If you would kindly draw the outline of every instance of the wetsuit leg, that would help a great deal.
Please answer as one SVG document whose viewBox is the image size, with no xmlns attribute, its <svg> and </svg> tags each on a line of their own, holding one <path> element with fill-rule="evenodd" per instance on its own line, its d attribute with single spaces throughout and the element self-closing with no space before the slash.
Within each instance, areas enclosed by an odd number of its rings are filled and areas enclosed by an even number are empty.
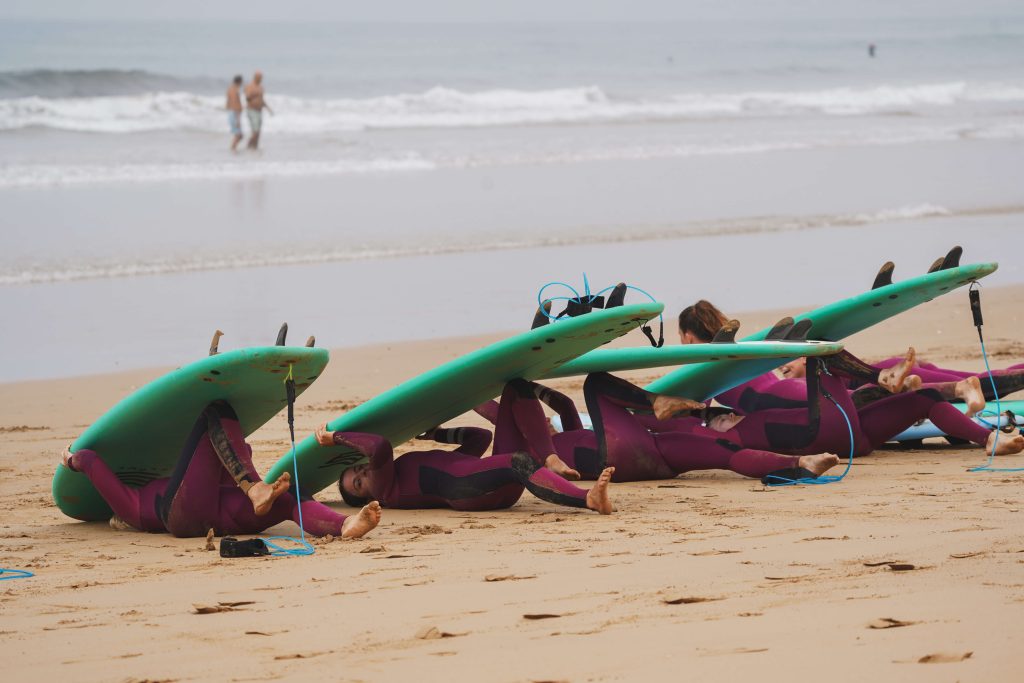
<svg viewBox="0 0 1024 683">
<path fill-rule="evenodd" d="M 524 487 L 511 467 L 511 454 L 482 458 L 446 454 L 419 466 L 416 478 L 420 495 L 409 497 L 423 502 L 423 507 L 428 507 L 428 501 L 434 501 L 433 505 L 444 505 L 456 510 L 471 511 L 493 510 L 510 507 L 521 497 Z"/>
<path fill-rule="evenodd" d="M 744 448 L 725 439 L 716 439 L 691 434 L 668 432 L 659 434 L 655 438 L 662 457 L 669 466 L 678 474 L 695 470 L 721 469 L 729 470 L 748 477 L 759 478 L 776 471 L 799 466 L 799 456 L 783 455 L 767 451 Z"/>
<path fill-rule="evenodd" d="M 140 500 L 139 489 L 123 484 L 105 462 L 94 451 L 82 450 L 72 454 L 71 465 L 73 470 L 82 473 L 86 476 L 115 514 L 136 529 L 144 530 L 140 508 Z"/>
<path fill-rule="evenodd" d="M 220 483 L 223 468 L 207 432 L 207 417 L 205 413 L 200 415 L 184 445 L 165 492 L 156 499 L 157 513 L 169 532 L 178 537 L 192 537 L 205 535 L 209 528 L 215 528 L 219 517 Z"/>
<path fill-rule="evenodd" d="M 274 502 L 267 514 L 257 516 L 247 495 L 236 487 L 221 486 L 220 495 L 220 519 L 216 528 L 219 533 L 230 534 L 257 534 L 282 522 L 290 520 L 299 525 L 299 508 L 293 495 L 287 492 L 280 495 Z M 315 536 L 333 535 L 340 536 L 345 516 L 312 499 L 304 499 L 302 503 L 302 523 L 307 534 Z"/>
<path fill-rule="evenodd" d="M 543 464 L 546 457 L 556 452 L 551 439 L 551 433 L 537 392 L 546 388 L 531 382 L 520 380 L 511 380 L 504 388 L 498 408 L 498 414 L 495 426 L 493 452 L 498 455 L 518 451 L 527 451 L 538 464 Z"/>
<path fill-rule="evenodd" d="M 627 409 L 651 410 L 653 395 L 626 381 L 605 373 L 591 373 L 584 382 L 584 396 L 598 442 L 597 456 L 592 463 L 581 457 L 578 448 L 574 461 L 584 478 L 595 478 L 607 465 L 616 467 L 613 481 L 630 481 L 671 478 L 675 475 L 662 459 L 652 434 Z"/>
<path fill-rule="evenodd" d="M 922 389 L 917 391 L 898 394 L 871 404 L 860 411 L 860 423 L 864 434 L 874 447 L 878 447 L 922 419 L 929 419 L 946 434 L 982 445 L 987 441 L 989 430 L 977 424 L 943 399 L 939 393 L 932 389 Z"/>
<path fill-rule="evenodd" d="M 511 455 L 509 463 L 521 484 L 538 498 L 547 502 L 573 507 L 586 508 L 586 491 L 571 484 L 563 478 L 545 467 L 538 465 L 528 453 L 520 451 Z"/>
<path fill-rule="evenodd" d="M 824 373 L 819 375 L 815 357 L 808 360 L 808 387 L 809 403 L 807 409 L 784 409 L 760 411 L 744 417 L 733 429 L 723 433 L 722 437 L 749 448 L 780 453 L 801 455 L 827 452 L 844 454 L 850 451 L 850 432 L 852 428 L 855 444 L 854 453 L 864 455 L 873 449 L 861 430 L 857 412 L 843 381 L 838 377 Z M 845 420 L 835 404 L 847 415 Z"/>
</svg>

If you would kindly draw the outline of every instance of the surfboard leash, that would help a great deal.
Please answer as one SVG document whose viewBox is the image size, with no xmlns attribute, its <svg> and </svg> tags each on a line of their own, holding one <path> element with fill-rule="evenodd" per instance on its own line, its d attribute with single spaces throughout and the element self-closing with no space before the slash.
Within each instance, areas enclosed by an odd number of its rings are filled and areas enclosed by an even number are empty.
<svg viewBox="0 0 1024 683">
<path fill-rule="evenodd" d="M 27 578 L 35 576 L 34 573 L 24 570 L 0 568 L 0 581 Z"/>
<path fill-rule="evenodd" d="M 1012 468 L 997 468 L 991 467 L 999 440 L 1001 431 L 998 427 L 1002 413 L 999 395 L 990 365 L 982 331 L 983 317 L 980 296 L 980 284 L 975 280 L 969 287 L 968 293 L 973 322 L 978 334 L 987 376 L 992 387 L 996 405 L 996 422 L 995 437 L 992 448 L 984 465 L 968 469 L 969 472 L 1024 472 L 1024 467 Z"/>
<path fill-rule="evenodd" d="M 821 387 L 821 394 L 833 404 L 842 416 L 847 424 L 850 443 L 850 450 L 846 466 L 842 473 L 838 475 L 821 475 L 817 477 L 804 477 L 796 479 L 792 479 L 772 474 L 766 475 L 761 481 L 767 486 L 820 485 L 836 483 L 844 479 L 851 470 L 855 449 L 855 441 L 851 421 L 845 411 L 827 390 Z M 821 368 L 822 371 L 828 373 L 827 368 Z"/>
<path fill-rule="evenodd" d="M 619 285 L 612 285 L 592 294 L 587 274 L 583 272 L 584 286 L 583 295 L 575 288 L 567 283 L 559 281 L 549 282 L 539 289 L 537 294 L 538 310 L 551 321 L 557 321 L 566 315 L 573 317 L 590 312 L 594 308 L 605 308 L 605 294 L 615 289 Z M 664 316 L 662 312 L 659 316 L 659 332 L 657 340 L 649 323 L 644 323 L 640 329 L 648 339 L 653 347 L 660 348 L 664 345 Z M 544 297 L 544 292 L 551 286 L 562 286 L 569 290 L 573 296 L 566 296 Z M 556 301 L 566 301 L 566 308 L 561 313 L 552 314 L 546 309 L 544 304 Z M 636 286 L 626 285 L 626 289 L 635 291 L 647 297 L 654 303 L 658 303 L 657 299 L 648 292 Z"/>
<path fill-rule="evenodd" d="M 313 546 L 306 540 L 302 515 L 302 501 L 299 486 L 296 452 L 294 421 L 294 407 L 296 396 L 296 389 L 293 374 L 293 366 L 289 363 L 289 372 L 284 381 L 287 403 L 287 418 L 289 430 L 293 465 L 293 478 L 294 494 L 298 511 L 300 534 L 300 539 L 287 536 L 275 536 L 264 538 L 264 542 L 271 550 L 271 556 L 307 556 L 315 553 Z M 273 541 L 285 541 L 299 544 L 298 548 L 286 548 Z"/>
</svg>

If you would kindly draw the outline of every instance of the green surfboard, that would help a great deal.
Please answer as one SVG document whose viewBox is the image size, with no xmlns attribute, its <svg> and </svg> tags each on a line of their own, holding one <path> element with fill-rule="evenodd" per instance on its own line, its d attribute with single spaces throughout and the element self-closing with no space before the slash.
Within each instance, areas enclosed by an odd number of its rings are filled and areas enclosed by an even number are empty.
<svg viewBox="0 0 1024 683">
<path fill-rule="evenodd" d="M 180 451 L 201 411 L 215 400 L 226 400 L 237 413 L 244 435 L 251 434 L 287 405 L 284 381 L 291 367 L 297 393 L 302 393 L 321 373 L 330 358 L 327 349 L 274 346 L 240 349 L 208 357 L 175 370 L 149 383 L 123 399 L 82 433 L 72 444 L 72 450 L 89 449 L 96 451 L 126 485 L 140 487 L 154 479 L 171 475 Z M 68 516 L 85 521 L 109 520 L 113 512 L 84 475 L 58 465 L 52 484 L 54 502 Z"/>
<path fill-rule="evenodd" d="M 663 347 L 597 349 L 558 367 L 546 375 L 545 379 L 583 375 L 595 372 L 609 372 L 645 369 L 705 362 L 766 358 L 785 358 L 833 355 L 843 349 L 842 343 L 814 341 L 804 342 L 769 341 L 695 344 Z"/>
<path fill-rule="evenodd" d="M 807 338 L 816 340 L 837 341 L 986 276 L 998 269 L 996 262 L 961 266 L 923 275 L 909 280 L 884 286 L 853 297 L 818 308 L 795 317 L 796 322 L 808 318 L 814 321 Z M 645 388 L 650 391 L 680 396 L 697 400 L 705 400 L 784 364 L 793 358 L 775 358 L 751 360 L 730 360 L 713 363 L 703 363 L 680 368 L 653 382 Z M 767 328 L 742 340 L 747 341 L 763 340 L 771 328 Z"/>
<path fill-rule="evenodd" d="M 409 380 L 371 399 L 329 423 L 331 431 L 359 431 L 377 434 L 398 445 L 499 395 L 508 381 L 517 378 L 532 380 L 544 377 L 559 366 L 634 329 L 663 311 L 663 303 L 645 303 L 595 311 L 579 317 L 567 319 L 514 336 L 470 353 Z M 364 460 L 360 454 L 342 446 L 322 447 L 312 435 L 297 445 L 298 477 L 302 494 L 312 494 L 334 484 L 344 470 Z M 270 482 L 293 467 L 289 451 L 267 472 L 265 479 Z"/>
</svg>

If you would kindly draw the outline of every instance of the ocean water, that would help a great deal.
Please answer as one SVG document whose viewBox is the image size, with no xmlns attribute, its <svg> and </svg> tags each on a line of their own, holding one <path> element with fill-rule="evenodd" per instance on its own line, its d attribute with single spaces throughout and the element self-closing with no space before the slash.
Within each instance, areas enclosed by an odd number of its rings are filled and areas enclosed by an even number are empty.
<svg viewBox="0 0 1024 683">
<path fill-rule="evenodd" d="M 285 267 L 293 284 L 322 265 L 345 273 L 346 264 L 409 260 L 405 269 L 380 266 L 410 291 L 442 263 L 480 261 L 482 253 L 507 254 L 508 270 L 477 289 L 521 288 L 526 300 L 540 283 L 516 273 L 517 254 L 558 248 L 560 268 L 574 274 L 588 267 L 573 248 L 604 245 L 603 264 L 613 260 L 617 244 L 679 244 L 681 250 L 719 243 L 777 244 L 781 256 L 804 244 L 828 244 L 825 234 L 866 235 L 872 226 L 912 226 L 926 253 L 945 251 L 947 242 L 928 243 L 928 224 L 947 241 L 955 226 L 985 226 L 971 237 L 989 259 L 1024 244 L 1024 233 L 1007 229 L 1024 214 L 1020 169 L 1024 154 L 1024 12 L 1011 16 L 842 20 L 781 19 L 621 24 L 582 23 L 456 24 L 0 23 L 0 299 L 0 308 L 17 312 L 23 325 L 57 335 L 56 319 L 89 326 L 109 300 L 96 299 L 97 281 L 108 282 L 131 315 L 132 332 L 148 342 L 157 334 L 173 348 L 175 325 L 188 329 L 187 313 L 150 306 L 169 290 L 192 291 L 203 274 L 215 274 L 225 302 L 248 312 L 232 319 L 246 337 L 282 315 L 281 304 L 262 312 L 247 300 L 255 280 Z M 262 69 L 273 116 L 266 118 L 261 152 L 230 154 L 222 94 L 232 75 Z M 0 370 L 0 380 L 123 368 L 124 349 L 108 348 L 46 361 L 39 344 L 5 339 L 4 348 L 38 358 L 19 369 Z M 491 331 L 519 325 L 513 314 L 457 328 L 459 333 Z M 378 334 L 340 328 L 331 346 L 376 340 Z M 160 363 L 163 355 L 132 352 L 128 365 Z M 878 263 L 865 252 L 850 285 Z M 129 326 L 101 315 L 114 338 Z M 416 303 L 437 313 L 449 309 L 448 301 Z M 417 335 L 396 325 L 391 339 Z M 766 297 L 750 305 L 782 304 Z"/>
</svg>

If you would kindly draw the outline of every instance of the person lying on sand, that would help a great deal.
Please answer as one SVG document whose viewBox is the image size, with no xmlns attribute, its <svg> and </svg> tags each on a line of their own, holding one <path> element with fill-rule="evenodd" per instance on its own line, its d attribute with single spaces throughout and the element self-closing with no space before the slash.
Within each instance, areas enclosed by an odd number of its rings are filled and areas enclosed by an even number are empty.
<svg viewBox="0 0 1024 683">
<path fill-rule="evenodd" d="M 356 515 L 345 516 L 312 499 L 298 500 L 288 492 L 291 476 L 286 472 L 273 484 L 264 483 L 253 466 L 251 449 L 245 441 L 235 412 L 224 402 L 209 405 L 198 418 L 171 477 L 156 479 L 139 488 L 125 486 L 96 452 L 84 449 L 71 453 L 69 448 L 63 452 L 63 465 L 86 476 L 120 520 L 136 530 L 151 532 L 168 532 L 177 537 L 202 537 L 212 528 L 217 536 L 237 534 L 257 534 L 286 520 L 299 521 L 300 506 L 305 532 L 317 536 L 331 535 L 357 539 L 376 527 L 381 517 L 380 504 L 369 501 Z"/>
<path fill-rule="evenodd" d="M 880 387 L 885 391 L 864 391 L 854 397 L 855 404 L 861 405 L 892 393 L 899 377 L 906 381 L 899 386 L 908 389 L 934 388 L 944 399 L 966 401 L 968 417 L 984 408 L 984 401 L 994 399 L 990 382 L 984 376 L 969 373 L 959 376 L 949 373 L 930 372 L 916 364 L 916 355 L 912 347 L 904 357 L 888 360 L 883 364 L 868 364 L 844 350 L 830 361 L 833 365 L 842 362 L 846 368 L 844 383 L 850 390 Z M 783 367 L 783 380 L 770 371 L 714 397 L 717 402 L 732 409 L 740 415 L 768 408 L 793 408 L 807 406 L 807 385 L 804 379 L 804 359 L 798 359 Z M 730 320 L 712 304 L 704 299 L 681 311 L 679 318 L 679 335 L 682 344 L 710 342 L 719 330 L 738 326 L 738 322 Z M 1024 368 L 995 372 L 995 383 L 1000 396 L 1024 389 Z M 788 317 L 775 325 L 781 332 L 785 326 L 794 324 Z"/>
<path fill-rule="evenodd" d="M 508 508 L 517 502 L 525 489 L 547 502 L 610 514 L 614 510 L 607 489 L 615 468 L 606 468 L 596 477 L 597 483 L 589 491 L 575 487 L 524 450 L 515 450 L 482 458 L 491 442 L 491 433 L 485 429 L 471 427 L 434 429 L 417 438 L 458 445 L 456 450 L 433 450 L 408 452 L 395 459 L 390 442 L 376 434 L 328 431 L 326 423 L 316 430 L 317 441 L 324 446 L 343 445 L 364 455 L 370 462 L 346 469 L 339 478 L 338 487 L 344 501 L 355 508 L 374 498 L 385 508 L 418 509 L 445 507 L 463 511 L 481 511 Z M 535 418 L 542 426 L 546 421 L 540 407 Z"/>
<path fill-rule="evenodd" d="M 866 455 L 921 420 L 928 419 L 947 435 L 980 445 L 991 451 L 994 445 L 996 455 L 1014 454 L 1024 450 L 1024 435 L 1002 436 L 979 425 L 947 401 L 939 390 L 930 388 L 902 391 L 904 383 L 914 376 L 908 375 L 913 355 L 911 350 L 893 380 L 892 390 L 899 392 L 857 406 L 842 377 L 850 377 L 848 359 L 839 355 L 808 359 L 807 399 L 804 407 L 759 409 L 745 415 L 725 414 L 710 420 L 706 427 L 695 428 L 694 432 L 724 438 L 738 445 L 795 454 L 850 451 L 852 433 L 854 455 Z M 977 376 L 957 382 L 949 391 L 963 398 L 972 409 L 979 410 L 985 405 Z"/>
<path fill-rule="evenodd" d="M 529 449 L 535 460 L 558 461 L 558 471 L 571 478 L 593 479 L 608 466 L 614 467 L 613 481 L 665 480 L 693 470 L 726 469 L 749 477 L 762 478 L 769 474 L 788 477 L 800 469 L 800 476 L 818 476 L 838 463 L 838 457 L 829 453 L 795 456 L 739 447 L 717 436 L 695 435 L 689 432 L 701 423 L 699 418 L 671 419 L 677 413 L 705 408 L 703 403 L 650 393 L 624 380 L 605 373 L 591 373 L 584 383 L 584 395 L 595 429 L 584 429 L 575 405 L 566 395 L 536 383 L 518 379 L 507 384 L 498 403 L 492 401 L 477 407 L 476 411 L 495 424 L 495 449 Z M 565 431 L 552 435 L 546 424 L 530 418 L 535 412 L 543 415 L 542 402 L 559 414 Z M 632 410 L 653 412 L 653 416 L 633 414 Z"/>
</svg>

